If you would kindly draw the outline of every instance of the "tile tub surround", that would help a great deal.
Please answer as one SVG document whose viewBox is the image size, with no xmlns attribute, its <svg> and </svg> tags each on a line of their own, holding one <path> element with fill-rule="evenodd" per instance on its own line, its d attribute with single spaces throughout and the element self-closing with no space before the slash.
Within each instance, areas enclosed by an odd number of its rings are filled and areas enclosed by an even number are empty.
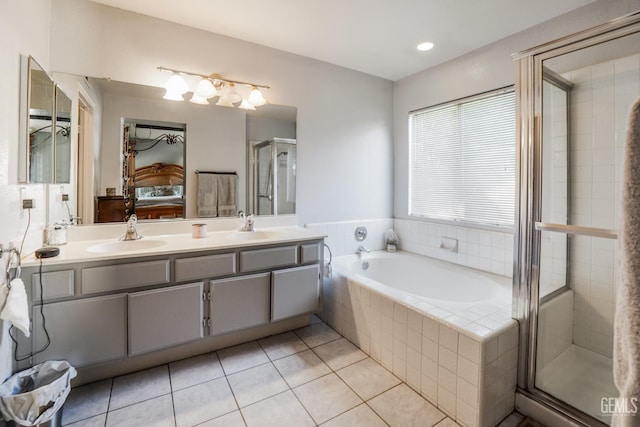
<svg viewBox="0 0 640 427">
<path fill-rule="evenodd" d="M 451 427 L 458 425 L 444 413 L 324 323 L 313 317 L 313 323 L 307 327 L 119 377 L 111 378 L 72 389 L 63 411 L 63 425 L 70 426 L 214 426 L 349 426 L 371 427 L 393 425 L 409 425 Z"/>
<path fill-rule="evenodd" d="M 503 276 L 512 277 L 513 271 L 513 250 L 514 240 L 512 231 L 490 231 L 482 229 L 442 224 L 426 220 L 413 220 L 396 218 L 393 225 L 400 238 L 400 249 L 411 252 Z M 440 248 L 442 238 L 452 238 L 458 240 L 458 250 L 454 253 Z"/>
<path fill-rule="evenodd" d="M 372 358 L 391 371 L 399 378 L 458 423 L 465 426 L 495 426 L 513 410 L 515 397 L 518 335 L 517 322 L 510 318 L 510 304 L 503 307 L 484 305 L 473 306 L 458 313 L 452 313 L 417 300 L 412 307 L 373 290 L 348 277 L 338 268 L 330 279 L 324 281 L 323 319 Z"/>
</svg>

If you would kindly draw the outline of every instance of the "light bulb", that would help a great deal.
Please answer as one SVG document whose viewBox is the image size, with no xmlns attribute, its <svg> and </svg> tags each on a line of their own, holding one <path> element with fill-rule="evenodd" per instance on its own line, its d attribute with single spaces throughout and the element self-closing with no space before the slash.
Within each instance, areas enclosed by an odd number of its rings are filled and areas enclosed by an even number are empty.
<svg viewBox="0 0 640 427">
<path fill-rule="evenodd" d="M 195 93 L 200 97 L 206 99 L 213 98 L 216 94 L 216 89 L 211 81 L 207 78 L 203 78 L 198 84 Z"/>
<path fill-rule="evenodd" d="M 431 42 L 424 42 L 417 45 L 417 50 L 422 51 L 426 51 L 431 50 L 434 46 L 435 45 Z"/>
<path fill-rule="evenodd" d="M 254 105 L 249 101 L 246 99 L 242 99 L 241 105 L 237 108 L 248 110 L 254 110 L 256 109 Z"/>
<path fill-rule="evenodd" d="M 233 103 L 230 101 L 226 95 L 222 95 L 216 104 L 216 105 L 221 106 L 230 107 L 234 107 Z"/>
<path fill-rule="evenodd" d="M 176 101 L 184 101 L 182 94 L 178 93 L 174 93 L 168 90 L 167 90 L 164 96 L 163 97 L 164 99 Z"/>
<path fill-rule="evenodd" d="M 168 92 L 180 94 L 182 95 L 188 91 L 188 86 L 184 80 L 181 76 L 177 74 L 173 74 L 168 80 L 165 87 Z"/>
<path fill-rule="evenodd" d="M 188 86 L 184 80 L 181 76 L 177 74 L 173 74 L 168 80 L 165 85 L 166 92 L 163 98 L 168 100 L 183 101 L 182 95 L 188 91 Z"/>
<path fill-rule="evenodd" d="M 193 93 L 192 98 L 191 96 L 190 102 L 197 104 L 204 105 L 209 105 L 209 103 L 207 99 L 203 97 L 202 97 L 196 93 Z"/>
<path fill-rule="evenodd" d="M 229 102 L 233 103 L 237 103 L 241 101 L 242 99 L 241 95 L 238 93 L 233 83 L 229 83 L 229 87 L 225 94 L 224 95 L 228 100 Z"/>
<path fill-rule="evenodd" d="M 254 106 L 261 106 L 265 104 L 266 103 L 266 99 L 264 97 L 262 93 L 257 87 L 253 86 L 253 87 L 250 93 L 248 102 L 252 104 Z"/>
</svg>

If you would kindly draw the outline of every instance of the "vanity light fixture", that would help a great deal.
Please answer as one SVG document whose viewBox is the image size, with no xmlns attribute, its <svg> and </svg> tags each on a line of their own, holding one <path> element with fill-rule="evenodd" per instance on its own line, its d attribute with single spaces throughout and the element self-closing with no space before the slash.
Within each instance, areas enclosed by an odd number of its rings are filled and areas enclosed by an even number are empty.
<svg viewBox="0 0 640 427">
<path fill-rule="evenodd" d="M 263 105 L 267 102 L 260 89 L 269 89 L 269 86 L 247 82 L 238 81 L 227 79 L 218 74 L 205 75 L 186 71 L 173 69 L 160 66 L 156 69 L 172 73 L 172 74 L 165 85 L 166 93 L 163 98 L 169 100 L 184 101 L 183 95 L 189 91 L 189 87 L 183 76 L 194 76 L 200 78 L 196 88 L 191 97 L 190 102 L 206 105 L 210 103 L 208 100 L 218 96 L 219 98 L 215 105 L 230 107 L 235 107 L 240 102 L 239 108 L 253 110 L 257 107 Z"/>
<path fill-rule="evenodd" d="M 182 77 L 178 74 L 173 74 L 168 80 L 165 86 L 166 92 L 163 98 L 170 100 L 183 100 L 182 95 L 188 91 L 188 86 Z"/>
<path fill-rule="evenodd" d="M 422 51 L 427 51 L 431 50 L 434 46 L 434 43 L 430 42 L 424 42 L 417 45 L 417 50 Z"/>
</svg>

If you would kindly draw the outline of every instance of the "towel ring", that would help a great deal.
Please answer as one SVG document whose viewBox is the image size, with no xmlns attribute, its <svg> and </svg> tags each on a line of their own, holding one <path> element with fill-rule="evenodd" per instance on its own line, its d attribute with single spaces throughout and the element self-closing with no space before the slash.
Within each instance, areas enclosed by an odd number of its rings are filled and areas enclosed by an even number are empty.
<svg viewBox="0 0 640 427">
<path fill-rule="evenodd" d="M 6 271 L 6 284 L 9 289 L 11 288 L 11 281 L 21 276 L 21 259 L 19 250 L 15 248 L 11 248 L 9 251 L 9 254 Z M 14 256 L 17 260 L 17 263 L 15 267 L 12 267 Z M 12 268 L 14 270 L 14 274 L 12 278 L 11 272 Z"/>
</svg>

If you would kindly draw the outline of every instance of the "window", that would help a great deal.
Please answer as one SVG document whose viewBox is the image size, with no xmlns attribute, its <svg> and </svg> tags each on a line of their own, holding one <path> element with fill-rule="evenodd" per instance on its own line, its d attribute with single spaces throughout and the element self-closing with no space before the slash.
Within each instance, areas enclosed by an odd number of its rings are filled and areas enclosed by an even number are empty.
<svg viewBox="0 0 640 427">
<path fill-rule="evenodd" d="M 410 155 L 409 214 L 413 216 L 496 226 L 514 226 L 515 172 L 515 92 L 510 88 L 416 111 L 410 113 Z"/>
</svg>

